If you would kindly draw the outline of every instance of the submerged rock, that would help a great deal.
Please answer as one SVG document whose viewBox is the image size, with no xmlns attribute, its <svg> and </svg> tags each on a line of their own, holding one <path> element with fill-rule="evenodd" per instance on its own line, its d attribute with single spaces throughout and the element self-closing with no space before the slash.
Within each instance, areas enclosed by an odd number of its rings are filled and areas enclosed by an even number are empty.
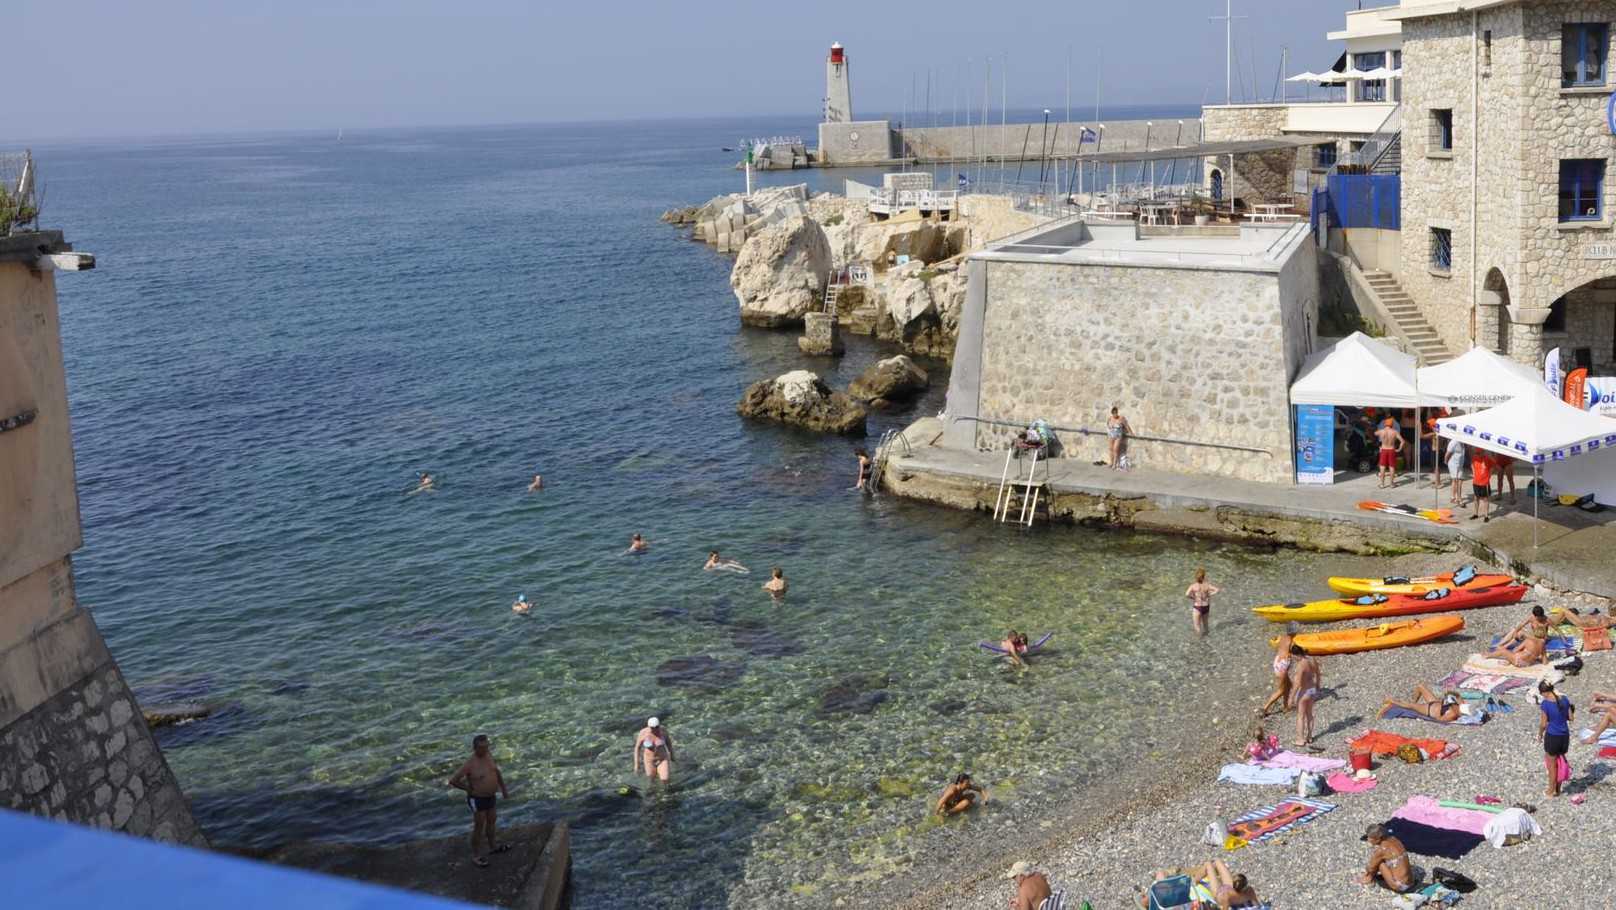
<svg viewBox="0 0 1616 910">
<path fill-rule="evenodd" d="M 904 354 L 879 361 L 866 370 L 849 385 L 848 393 L 851 398 L 873 403 L 878 407 L 888 403 L 911 399 L 929 386 L 929 375 Z"/>
<path fill-rule="evenodd" d="M 149 727 L 156 728 L 194 721 L 207 717 L 216 711 L 219 706 L 195 702 L 150 705 L 142 707 L 142 713 Z"/>
<path fill-rule="evenodd" d="M 745 665 L 741 663 L 727 663 L 707 654 L 670 659 L 657 667 L 656 674 L 657 683 L 661 686 L 687 688 L 710 691 L 717 691 L 734 685 L 745 673 Z"/>
<path fill-rule="evenodd" d="M 738 413 L 744 417 L 774 420 L 816 431 L 856 436 L 866 436 L 867 409 L 844 394 L 832 391 L 816 374 L 802 369 L 771 379 L 760 380 L 748 387 L 737 407 Z"/>
<path fill-rule="evenodd" d="M 813 218 L 799 215 L 780 219 L 747 239 L 741 248 L 729 280 L 739 303 L 741 319 L 746 324 L 772 328 L 800 324 L 805 313 L 820 306 L 825 279 L 831 267 L 831 251 L 824 232 Z"/>
<path fill-rule="evenodd" d="M 733 627 L 731 633 L 734 646 L 754 656 L 765 657 L 785 657 L 803 653 L 804 647 L 800 642 L 785 637 L 755 622 L 747 622 Z"/>
<path fill-rule="evenodd" d="M 857 674 L 844 678 L 821 694 L 818 714 L 822 717 L 845 713 L 866 714 L 872 712 L 881 704 L 891 699 L 885 688 L 890 682 L 887 676 L 876 674 Z"/>
</svg>

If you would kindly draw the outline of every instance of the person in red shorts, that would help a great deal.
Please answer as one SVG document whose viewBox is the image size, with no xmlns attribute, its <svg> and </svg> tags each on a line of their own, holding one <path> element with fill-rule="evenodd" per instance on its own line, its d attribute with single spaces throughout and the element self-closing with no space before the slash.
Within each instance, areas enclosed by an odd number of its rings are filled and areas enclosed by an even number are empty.
<svg viewBox="0 0 1616 910">
<path fill-rule="evenodd" d="M 1395 487 L 1398 456 L 1404 445 L 1404 439 L 1394 419 L 1388 416 L 1375 434 L 1379 444 L 1378 465 L 1380 488 Z"/>
<path fill-rule="evenodd" d="M 1474 497 L 1472 521 L 1479 517 L 1486 523 L 1491 520 L 1489 516 L 1493 455 L 1477 447 L 1472 447 L 1471 469 L 1472 473 L 1472 489 Z"/>
<path fill-rule="evenodd" d="M 1515 473 L 1516 460 L 1510 456 L 1502 455 L 1494 455 L 1492 461 L 1493 470 L 1496 481 L 1496 489 L 1494 495 L 1501 502 L 1503 498 L 1505 482 L 1508 481 L 1510 502 L 1516 501 Z"/>
</svg>

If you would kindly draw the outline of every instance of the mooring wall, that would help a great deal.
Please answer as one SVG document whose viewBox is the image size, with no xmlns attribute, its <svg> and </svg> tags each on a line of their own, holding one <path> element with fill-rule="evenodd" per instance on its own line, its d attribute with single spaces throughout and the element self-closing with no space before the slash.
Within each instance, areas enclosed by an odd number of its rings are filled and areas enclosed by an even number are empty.
<svg viewBox="0 0 1616 910">
<path fill-rule="evenodd" d="M 39 267 L 38 246 L 65 251 L 59 232 L 0 237 L 0 569 L 0 806 L 54 818 L 175 842 L 204 845 L 204 838 L 92 616 L 76 600 L 70 554 L 82 544 L 53 271 Z"/>
</svg>

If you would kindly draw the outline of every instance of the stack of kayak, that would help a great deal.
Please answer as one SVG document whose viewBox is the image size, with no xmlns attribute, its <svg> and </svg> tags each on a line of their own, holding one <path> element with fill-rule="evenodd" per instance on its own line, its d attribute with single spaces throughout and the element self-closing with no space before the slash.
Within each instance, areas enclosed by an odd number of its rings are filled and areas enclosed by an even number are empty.
<svg viewBox="0 0 1616 910">
<path fill-rule="evenodd" d="M 1519 603 L 1529 589 L 1507 575 L 1483 575 L 1468 565 L 1452 573 L 1423 577 L 1348 578 L 1335 576 L 1327 580 L 1332 590 L 1353 596 L 1313 601 L 1255 606 L 1252 612 L 1272 622 L 1333 622 L 1358 619 L 1383 619 L 1433 613 L 1450 614 L 1454 611 Z M 1310 654 L 1337 654 L 1414 645 L 1444 637 L 1464 629 L 1464 618 L 1453 615 L 1393 621 L 1362 628 L 1296 635 L 1292 640 Z"/>
</svg>

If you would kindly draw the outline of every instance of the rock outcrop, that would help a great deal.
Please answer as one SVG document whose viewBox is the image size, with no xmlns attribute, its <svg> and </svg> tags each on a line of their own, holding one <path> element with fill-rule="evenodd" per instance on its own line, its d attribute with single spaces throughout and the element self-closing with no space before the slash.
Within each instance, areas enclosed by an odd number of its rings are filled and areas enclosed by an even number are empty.
<svg viewBox="0 0 1616 910">
<path fill-rule="evenodd" d="M 900 355 L 879 361 L 866 370 L 850 384 L 848 393 L 851 398 L 870 403 L 874 407 L 881 407 L 913 398 L 929 386 L 929 375 L 906 355 Z"/>
<path fill-rule="evenodd" d="M 747 324 L 772 328 L 801 325 L 803 314 L 821 305 L 824 282 L 831 266 L 831 253 L 824 232 L 813 218 L 801 215 L 773 224 L 746 240 L 733 268 L 730 281 L 739 302 L 741 319 Z"/>
<path fill-rule="evenodd" d="M 772 420 L 816 431 L 863 437 L 866 433 L 867 409 L 843 393 L 832 391 L 814 372 L 798 370 L 770 379 L 761 380 L 748 387 L 737 407 L 737 412 L 743 417 Z"/>
</svg>

